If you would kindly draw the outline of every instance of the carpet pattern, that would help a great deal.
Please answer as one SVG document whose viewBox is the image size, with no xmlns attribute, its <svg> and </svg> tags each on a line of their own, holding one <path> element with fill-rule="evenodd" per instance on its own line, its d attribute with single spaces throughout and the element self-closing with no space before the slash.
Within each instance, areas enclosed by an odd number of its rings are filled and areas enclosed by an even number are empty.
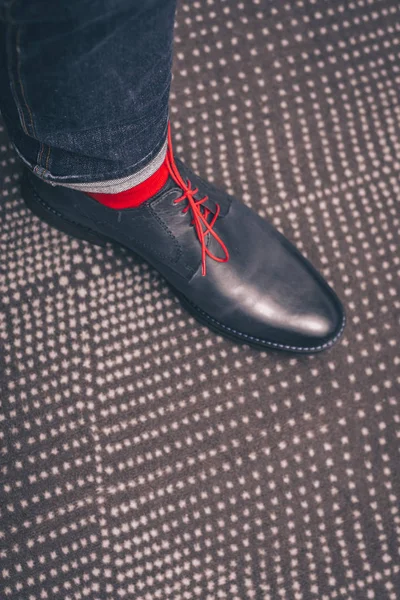
<svg viewBox="0 0 400 600">
<path fill-rule="evenodd" d="M 318 267 L 344 301 L 349 322 L 341 342 L 324 354 L 304 356 L 255 351 L 220 338 L 199 325 L 183 310 L 156 271 L 119 249 L 94 247 L 49 228 L 26 210 L 19 191 L 20 166 L 2 129 L 0 163 L 0 597 L 6 600 L 334 600 L 400 600 L 400 350 L 399 346 L 400 54 L 400 7 L 397 0 L 354 0 L 350 2 L 249 0 L 237 1 L 180 2 L 177 19 L 171 112 L 176 150 L 199 173 L 239 196 L 282 231 Z"/>
</svg>

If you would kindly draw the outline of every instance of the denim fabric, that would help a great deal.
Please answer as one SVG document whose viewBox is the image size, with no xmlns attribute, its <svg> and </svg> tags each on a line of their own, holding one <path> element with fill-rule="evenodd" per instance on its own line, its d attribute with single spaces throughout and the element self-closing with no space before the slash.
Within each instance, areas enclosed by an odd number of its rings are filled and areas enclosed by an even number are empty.
<svg viewBox="0 0 400 600">
<path fill-rule="evenodd" d="M 82 183 L 123 178 L 141 170 L 159 155 L 166 140 L 171 69 L 175 0 L 41 0 L 0 0 L 0 107 L 10 136 L 23 161 L 38 175 L 47 181 L 59 183 Z"/>
</svg>

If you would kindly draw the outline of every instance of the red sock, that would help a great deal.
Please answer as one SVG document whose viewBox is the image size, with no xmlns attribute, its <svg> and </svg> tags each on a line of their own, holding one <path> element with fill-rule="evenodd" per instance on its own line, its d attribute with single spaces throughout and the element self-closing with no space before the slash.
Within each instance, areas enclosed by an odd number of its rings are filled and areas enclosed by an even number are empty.
<svg viewBox="0 0 400 600">
<path fill-rule="evenodd" d="M 137 207 L 144 202 L 156 194 L 165 184 L 168 178 L 169 174 L 168 168 L 165 160 L 157 171 L 147 179 L 141 183 L 129 189 L 116 194 L 96 193 L 87 192 L 87 195 L 93 198 L 105 206 L 116 209 L 121 209 Z"/>
</svg>

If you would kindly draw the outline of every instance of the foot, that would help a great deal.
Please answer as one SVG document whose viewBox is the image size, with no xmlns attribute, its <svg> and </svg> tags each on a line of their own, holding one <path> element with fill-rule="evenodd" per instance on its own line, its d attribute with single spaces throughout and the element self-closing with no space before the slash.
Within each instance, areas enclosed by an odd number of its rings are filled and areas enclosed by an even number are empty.
<svg viewBox="0 0 400 600">
<path fill-rule="evenodd" d="M 74 236 L 101 245 L 111 242 L 127 247 L 146 260 L 163 275 L 187 310 L 199 321 L 220 334 L 262 349 L 268 348 L 301 353 L 314 353 L 331 347 L 341 336 L 345 323 L 344 310 L 336 294 L 309 261 L 274 227 L 236 199 L 201 179 L 173 156 L 170 136 L 167 159 L 169 178 L 161 190 L 138 207 L 119 210 L 105 206 L 82 192 L 63 187 L 49 185 L 27 171 L 24 178 L 23 196 L 30 209 L 50 224 Z"/>
</svg>

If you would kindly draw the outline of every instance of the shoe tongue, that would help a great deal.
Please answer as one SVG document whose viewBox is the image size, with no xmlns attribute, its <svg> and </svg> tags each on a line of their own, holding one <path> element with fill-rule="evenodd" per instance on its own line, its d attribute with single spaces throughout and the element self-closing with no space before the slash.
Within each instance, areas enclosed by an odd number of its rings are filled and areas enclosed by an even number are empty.
<svg viewBox="0 0 400 600">
<path fill-rule="evenodd" d="M 203 206 L 209 209 L 214 215 L 217 210 L 217 205 L 220 205 L 220 216 L 222 217 L 227 213 L 230 203 L 228 195 L 224 192 L 218 189 L 206 182 L 184 165 L 181 160 L 175 158 L 175 161 L 182 179 L 185 181 L 189 180 L 193 189 L 198 188 L 199 191 L 193 196 L 199 200 L 207 195 L 208 197 L 207 201 L 203 203 Z"/>
</svg>

